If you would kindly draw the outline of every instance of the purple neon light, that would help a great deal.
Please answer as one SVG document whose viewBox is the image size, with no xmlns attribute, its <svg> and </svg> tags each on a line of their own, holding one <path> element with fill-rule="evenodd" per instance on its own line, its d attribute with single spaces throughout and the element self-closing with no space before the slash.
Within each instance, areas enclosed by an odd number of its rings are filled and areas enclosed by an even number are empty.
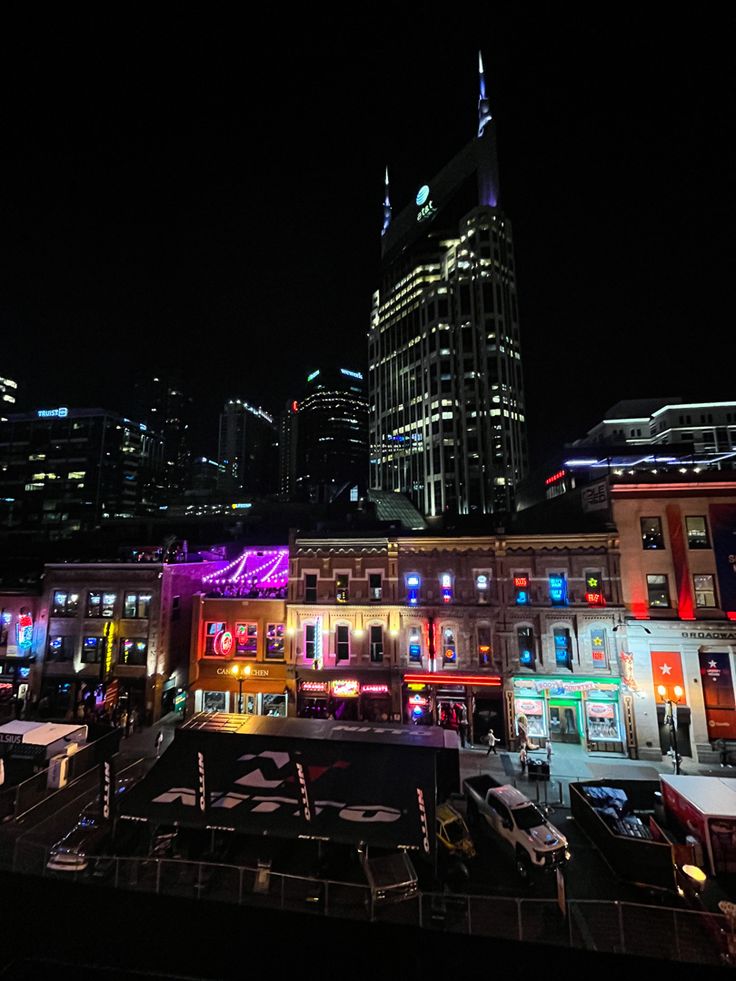
<svg viewBox="0 0 736 981">
<path fill-rule="evenodd" d="M 237 558 L 222 569 L 203 578 L 203 583 L 213 587 L 242 586 L 248 585 L 255 589 L 282 589 L 288 585 L 288 548 L 276 549 L 247 549 Z"/>
</svg>

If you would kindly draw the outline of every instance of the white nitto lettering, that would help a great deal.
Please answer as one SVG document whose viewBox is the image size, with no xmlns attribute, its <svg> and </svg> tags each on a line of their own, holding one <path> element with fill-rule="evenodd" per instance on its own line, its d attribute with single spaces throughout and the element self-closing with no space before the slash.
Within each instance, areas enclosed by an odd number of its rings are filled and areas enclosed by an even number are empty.
<svg viewBox="0 0 736 981">
<path fill-rule="evenodd" d="M 304 817 L 307 822 L 311 821 L 311 811 L 309 805 L 308 795 L 306 783 L 303 766 L 301 763 L 296 763 L 296 768 L 299 780 L 300 790 Z"/>
<path fill-rule="evenodd" d="M 104 764 L 104 779 L 103 802 L 103 817 L 108 820 L 110 816 L 111 779 L 111 770 L 110 763 L 106 761 Z"/>
<path fill-rule="evenodd" d="M 198 758 L 199 800 L 199 808 L 203 813 L 206 808 L 206 798 L 205 775 L 204 758 L 202 752 L 198 752 Z"/>
<path fill-rule="evenodd" d="M 422 838 L 422 846 L 425 853 L 429 855 L 430 849 L 430 845 L 428 831 L 428 827 L 426 810 L 423 792 L 421 788 L 417 787 L 416 789 L 419 809 Z"/>
</svg>

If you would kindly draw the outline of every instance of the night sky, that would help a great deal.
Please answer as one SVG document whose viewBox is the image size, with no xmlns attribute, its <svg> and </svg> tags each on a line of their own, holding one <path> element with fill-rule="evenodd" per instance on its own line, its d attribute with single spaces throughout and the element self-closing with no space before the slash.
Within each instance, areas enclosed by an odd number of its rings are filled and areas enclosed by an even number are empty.
<svg viewBox="0 0 736 981">
<path fill-rule="evenodd" d="M 457 4 L 466 16 L 434 21 L 425 7 L 382 14 L 380 7 L 341 18 L 251 14 L 231 24 L 67 23 L 58 31 L 7 33 L 0 50 L 2 83 L 0 371 L 20 382 L 20 408 L 98 405 L 133 413 L 132 387 L 138 372 L 179 367 L 196 404 L 196 450 L 216 454 L 216 415 L 224 398 L 239 397 L 276 411 L 287 398 L 299 397 L 307 372 L 328 363 L 364 369 L 371 294 L 377 284 L 383 167 L 389 164 L 395 213 L 473 136 L 477 115 L 477 49 L 482 46 L 498 135 L 503 207 L 514 228 L 532 460 L 541 464 L 549 448 L 580 435 L 618 398 L 679 394 L 692 399 L 736 398 L 732 303 L 734 191 L 733 20 L 668 13 L 666 22 L 616 6 L 522 13 Z"/>
</svg>

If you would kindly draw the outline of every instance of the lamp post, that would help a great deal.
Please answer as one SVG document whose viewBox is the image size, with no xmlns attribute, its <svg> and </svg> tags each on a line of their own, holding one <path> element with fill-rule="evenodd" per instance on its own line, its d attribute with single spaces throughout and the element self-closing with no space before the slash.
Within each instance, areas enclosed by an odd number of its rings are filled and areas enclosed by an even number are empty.
<svg viewBox="0 0 736 981">
<path fill-rule="evenodd" d="M 238 713 L 242 714 L 243 708 L 242 697 L 243 685 L 251 673 L 251 665 L 240 665 L 234 664 L 231 670 L 237 681 L 239 687 L 238 692 Z"/>
<path fill-rule="evenodd" d="M 677 732 L 677 706 L 683 695 L 683 689 L 678 685 L 673 688 L 674 699 L 669 697 L 665 685 L 659 685 L 657 691 L 665 707 L 665 714 L 664 723 L 669 727 L 670 748 L 674 758 L 675 774 L 680 775 L 680 768 L 681 758 L 678 751 Z"/>
</svg>

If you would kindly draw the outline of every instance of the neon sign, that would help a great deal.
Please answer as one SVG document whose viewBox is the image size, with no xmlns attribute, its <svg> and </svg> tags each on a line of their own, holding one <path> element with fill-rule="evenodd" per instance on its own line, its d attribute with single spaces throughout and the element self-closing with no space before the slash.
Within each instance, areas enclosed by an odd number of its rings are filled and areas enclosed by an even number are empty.
<svg viewBox="0 0 736 981">
<path fill-rule="evenodd" d="M 549 577 L 549 593 L 551 602 L 556 605 L 567 605 L 567 586 L 565 576 L 561 574 L 551 574 Z"/>
<path fill-rule="evenodd" d="M 300 684 L 300 690 L 304 692 L 319 693 L 327 693 L 328 689 L 328 682 L 302 681 Z"/>
<path fill-rule="evenodd" d="M 359 696 L 359 682 L 356 680 L 345 679 L 331 682 L 331 692 L 334 697 L 350 698 Z"/>
<path fill-rule="evenodd" d="M 233 645 L 233 634 L 229 631 L 224 630 L 217 633 L 214 640 L 214 649 L 216 654 L 227 657 L 231 653 Z"/>
<path fill-rule="evenodd" d="M 385 684 L 364 684 L 361 689 L 362 693 L 377 694 L 388 694 L 390 688 Z"/>
<path fill-rule="evenodd" d="M 307 381 L 310 382 L 320 374 L 320 370 L 316 370 L 307 376 Z"/>
<path fill-rule="evenodd" d="M 430 218 L 438 211 L 431 200 L 421 208 L 417 215 L 417 221 L 420 222 Z"/>
<path fill-rule="evenodd" d="M 342 368 L 340 370 L 342 374 L 363 381 L 363 373 Z"/>
<path fill-rule="evenodd" d="M 27 612 L 21 611 L 18 618 L 17 629 L 17 644 L 20 649 L 26 650 L 31 648 L 32 644 L 33 619 L 31 614 Z"/>
<path fill-rule="evenodd" d="M 429 197 L 430 189 L 428 185 L 423 185 L 418 191 L 415 199 L 417 206 L 421 206 L 425 204 L 425 203 Z"/>
<path fill-rule="evenodd" d="M 545 479 L 545 485 L 549 486 L 550 485 L 562 479 L 566 474 L 565 469 L 562 469 Z"/>
<path fill-rule="evenodd" d="M 59 407 L 54 409 L 43 409 L 37 410 L 37 418 L 46 418 L 53 417 L 64 418 L 68 416 L 68 407 Z"/>
<path fill-rule="evenodd" d="M 514 587 L 524 589 L 528 588 L 529 581 L 527 576 L 519 576 L 514 578 Z"/>
<path fill-rule="evenodd" d="M 488 577 L 484 574 L 480 574 L 476 576 L 476 588 L 479 590 L 486 590 L 488 586 Z"/>
</svg>

